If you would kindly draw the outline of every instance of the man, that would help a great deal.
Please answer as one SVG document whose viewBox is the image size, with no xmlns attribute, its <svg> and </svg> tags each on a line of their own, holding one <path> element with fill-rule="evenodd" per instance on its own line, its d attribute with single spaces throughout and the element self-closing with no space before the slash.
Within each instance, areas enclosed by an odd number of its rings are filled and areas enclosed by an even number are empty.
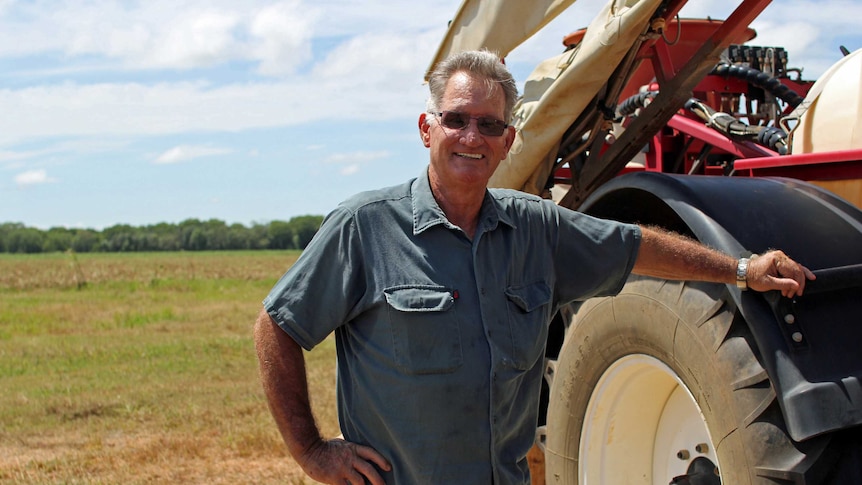
<svg viewBox="0 0 862 485">
<path fill-rule="evenodd" d="M 685 239 L 648 228 L 595 219 L 518 191 L 485 189 L 488 180 L 513 143 L 514 129 L 508 125 L 518 93 L 513 78 L 492 53 L 466 52 L 443 61 L 431 76 L 428 112 L 419 115 L 419 135 L 430 152 L 430 165 L 418 178 L 399 186 L 361 194 L 347 200 L 327 217 L 313 242 L 267 297 L 254 329 L 262 379 L 271 410 L 289 450 L 308 475 L 320 482 L 338 484 L 525 484 L 530 482 L 525 457 L 534 439 L 547 325 L 557 308 L 570 301 L 619 292 L 630 272 L 663 278 L 735 283 L 739 266 L 737 260 Z M 309 407 L 302 348 L 310 349 L 334 330 L 337 342 L 339 419 L 345 440 L 321 438 Z M 801 294 L 812 273 L 777 250 L 753 259 L 747 267 L 747 285 L 756 290 L 779 290 L 786 296 Z"/>
</svg>

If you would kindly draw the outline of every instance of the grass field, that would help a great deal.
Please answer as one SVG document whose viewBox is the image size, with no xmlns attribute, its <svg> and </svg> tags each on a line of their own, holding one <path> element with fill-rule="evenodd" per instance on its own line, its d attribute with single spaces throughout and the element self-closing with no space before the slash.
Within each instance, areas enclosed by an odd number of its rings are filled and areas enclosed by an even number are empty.
<svg viewBox="0 0 862 485">
<path fill-rule="evenodd" d="M 298 252 L 175 253 L 0 255 L 0 484 L 254 483 L 309 483 L 285 450 L 266 405 L 259 381 L 251 330 L 262 299 L 283 271 L 296 259 Z M 338 435 L 334 404 L 334 341 L 330 339 L 307 355 L 312 401 L 324 435 Z"/>
</svg>

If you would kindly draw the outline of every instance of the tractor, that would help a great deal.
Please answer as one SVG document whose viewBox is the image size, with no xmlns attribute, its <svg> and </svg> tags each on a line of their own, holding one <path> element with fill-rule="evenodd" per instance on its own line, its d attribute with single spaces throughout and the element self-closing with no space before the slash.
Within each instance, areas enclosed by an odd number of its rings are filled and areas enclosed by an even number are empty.
<svg viewBox="0 0 862 485">
<path fill-rule="evenodd" d="M 526 81 L 514 114 L 515 144 L 488 184 L 542 195 L 561 205 L 600 217 L 667 228 L 740 258 L 778 247 L 816 273 L 803 296 L 790 300 L 778 294 L 744 291 L 732 285 L 669 281 L 632 275 L 619 295 L 573 303 L 561 309 L 550 324 L 536 445 L 529 455 L 534 484 L 862 484 L 862 203 L 862 52 L 843 49 L 844 57 L 815 81 L 805 81 L 781 46 L 757 46 L 751 24 L 770 0 L 742 0 L 726 19 L 683 19 L 678 15 L 686 0 L 611 0 L 587 27 L 564 36 L 562 49 L 537 65 Z M 431 66 L 454 51 L 484 48 L 505 56 L 575 1 L 537 0 L 519 2 L 465 0 L 451 22 Z"/>
</svg>

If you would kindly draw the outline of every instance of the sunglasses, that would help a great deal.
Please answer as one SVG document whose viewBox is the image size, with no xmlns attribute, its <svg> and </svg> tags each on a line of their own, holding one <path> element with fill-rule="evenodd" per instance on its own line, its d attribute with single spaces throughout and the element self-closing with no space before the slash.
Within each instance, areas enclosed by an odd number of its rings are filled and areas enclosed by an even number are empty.
<svg viewBox="0 0 862 485">
<path fill-rule="evenodd" d="M 464 130 L 469 124 L 472 119 L 477 120 L 477 127 L 480 134 L 487 136 L 498 137 L 504 134 L 508 124 L 496 118 L 483 116 L 473 117 L 465 113 L 450 111 L 444 111 L 442 112 L 433 112 L 431 113 L 439 118 L 442 126 L 454 130 Z"/>
</svg>

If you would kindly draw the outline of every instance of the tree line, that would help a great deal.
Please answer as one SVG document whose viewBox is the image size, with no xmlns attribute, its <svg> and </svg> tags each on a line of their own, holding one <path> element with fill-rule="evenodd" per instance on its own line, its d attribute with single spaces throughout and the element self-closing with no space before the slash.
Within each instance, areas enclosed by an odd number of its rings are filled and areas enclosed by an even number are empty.
<svg viewBox="0 0 862 485">
<path fill-rule="evenodd" d="M 273 221 L 266 223 L 255 223 L 248 227 L 238 223 L 229 225 L 220 220 L 214 219 L 203 221 L 196 219 L 188 219 L 178 223 L 161 223 L 143 226 L 120 224 L 109 227 L 102 230 L 56 227 L 45 230 L 26 226 L 21 223 L 0 223 L 0 252 L 11 253 L 40 253 L 72 250 L 79 253 L 96 252 L 178 251 L 280 249 L 304 249 L 322 224 L 323 216 L 305 215 L 292 218 L 288 221 Z"/>
</svg>

